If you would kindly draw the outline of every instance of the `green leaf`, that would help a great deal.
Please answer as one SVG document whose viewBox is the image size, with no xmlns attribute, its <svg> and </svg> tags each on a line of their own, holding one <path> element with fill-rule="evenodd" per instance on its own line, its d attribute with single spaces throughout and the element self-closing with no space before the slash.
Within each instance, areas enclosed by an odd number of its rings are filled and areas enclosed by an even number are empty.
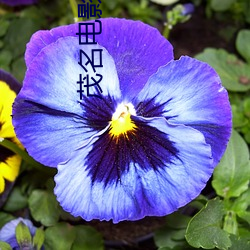
<svg viewBox="0 0 250 250">
<path fill-rule="evenodd" d="M 21 82 L 23 81 L 26 70 L 26 66 L 23 55 L 22 57 L 19 58 L 15 60 L 14 61 L 12 64 L 11 69 L 12 67 L 12 73 L 20 83 Z"/>
<path fill-rule="evenodd" d="M 194 248 L 190 248 L 186 246 L 180 245 L 182 246 L 176 246 L 172 248 L 170 247 L 161 247 L 157 249 L 159 250 L 185 250 L 192 249 Z"/>
<path fill-rule="evenodd" d="M 188 216 L 182 214 L 178 212 L 174 212 L 176 213 L 171 214 L 166 217 L 166 223 L 168 226 L 169 227 L 175 229 L 185 229 L 187 226 L 191 218 Z"/>
<path fill-rule="evenodd" d="M 250 144 L 250 126 L 248 127 L 248 131 L 244 134 L 244 138 L 248 144 Z M 250 125 L 250 124 L 249 124 Z"/>
<path fill-rule="evenodd" d="M 211 0 L 211 8 L 216 11 L 224 11 L 228 10 L 231 6 L 236 0 Z"/>
<path fill-rule="evenodd" d="M 244 126 L 248 123 L 248 119 L 245 117 L 244 113 L 240 111 L 239 107 L 235 106 L 237 105 L 232 104 L 231 106 L 233 115 L 233 127 L 236 128 L 242 127 Z"/>
<path fill-rule="evenodd" d="M 6 44 L 5 48 L 10 51 L 12 52 L 12 56 L 15 58 L 23 54 L 25 50 L 26 46 L 26 45 L 29 41 L 32 34 L 39 29 L 39 26 L 34 22 L 30 19 L 24 18 L 17 18 L 19 19 L 14 19 L 11 23 L 4 39 L 5 44 Z"/>
<path fill-rule="evenodd" d="M 185 239 L 185 233 L 186 229 L 179 229 L 179 230 L 168 228 L 170 227 L 166 226 L 160 229 L 155 232 L 154 240 L 157 246 L 160 247 L 170 247 L 171 249 L 175 247 L 180 246 L 182 245 Z"/>
<path fill-rule="evenodd" d="M 238 34 L 236 40 L 236 47 L 241 56 L 249 63 L 250 63 L 250 45 L 249 47 L 250 41 L 250 30 L 241 30 Z"/>
<path fill-rule="evenodd" d="M 245 1 L 241 3 L 244 3 L 243 8 L 244 18 L 246 22 L 250 23 L 250 6 L 249 1 Z"/>
<path fill-rule="evenodd" d="M 239 217 L 249 223 L 247 224 L 250 224 L 250 212 L 248 211 L 239 211 L 237 214 Z"/>
<path fill-rule="evenodd" d="M 169 247 L 173 248 L 177 246 L 182 246 L 185 241 L 185 233 L 189 220 L 190 222 L 190 217 L 184 215 L 179 213 L 180 212 L 176 212 L 166 217 L 166 226 L 156 231 L 155 234 L 154 238 L 155 242 L 158 247 Z"/>
<path fill-rule="evenodd" d="M 0 242 L 0 249 L 3 250 L 12 250 L 12 248 L 8 243 L 1 241 Z"/>
<path fill-rule="evenodd" d="M 234 201 L 231 208 L 233 211 L 237 213 L 242 211 L 246 211 L 248 207 L 249 205 L 250 207 L 250 189 L 248 189 L 248 190 L 244 192 L 241 196 L 234 200 Z"/>
<path fill-rule="evenodd" d="M 68 9 L 64 7 L 66 7 L 69 1 L 67 0 L 54 0 L 52 1 L 40 1 L 39 7 L 38 7 L 40 12 L 45 16 L 50 16 L 54 18 L 57 17 L 61 17 L 67 14 Z"/>
<path fill-rule="evenodd" d="M 10 212 L 12 212 L 25 208 L 27 205 L 27 198 L 21 191 L 20 187 L 15 187 L 10 194 L 3 208 L 3 210 Z"/>
<path fill-rule="evenodd" d="M 244 99 L 243 105 L 244 113 L 249 119 L 250 117 L 250 98 L 245 98 L 247 99 Z"/>
<path fill-rule="evenodd" d="M 201 247 L 207 249 L 212 249 L 216 247 L 220 249 L 228 249 L 231 245 L 228 233 L 221 229 L 221 225 L 224 213 L 224 207 L 222 202 L 218 198 L 213 200 L 208 201 L 207 205 L 201 210 L 190 220 L 186 233 L 186 239 L 189 244 L 194 247 L 197 248 Z"/>
<path fill-rule="evenodd" d="M 0 51 L 0 67 L 3 68 L 9 66 L 10 63 L 12 59 L 12 55 L 10 51 L 5 50 L 1 50 L 3 51 Z"/>
<path fill-rule="evenodd" d="M 4 44 L 4 43 L 0 38 L 0 49 L 3 48 Z"/>
<path fill-rule="evenodd" d="M 234 201 L 232 206 L 232 210 L 236 212 L 236 213 L 240 218 L 244 220 L 250 224 L 250 213 L 248 209 L 250 206 L 250 189 L 249 189 L 245 192 L 238 198 Z"/>
<path fill-rule="evenodd" d="M 32 245 L 32 238 L 29 229 L 23 222 L 19 222 L 15 230 L 16 234 L 16 238 L 18 243 L 20 247 L 20 249 L 25 249 L 21 247 L 30 246 Z M 28 249 L 30 249 L 29 247 Z"/>
<path fill-rule="evenodd" d="M 36 250 L 40 250 L 44 242 L 45 236 L 45 235 L 44 231 L 40 228 L 39 227 L 36 231 L 36 232 L 33 238 L 33 246 L 34 246 Z"/>
<path fill-rule="evenodd" d="M 233 235 L 230 236 L 230 237 L 232 244 L 232 246 L 228 249 L 231 250 L 249 250 L 250 248 L 250 243 L 246 240 L 239 238 Z"/>
<path fill-rule="evenodd" d="M 88 249 L 102 250 L 104 249 L 104 245 L 103 242 L 102 237 L 96 230 L 89 226 L 85 226 L 81 225 L 75 227 L 76 237 L 71 249 L 72 250 L 90 250 Z"/>
<path fill-rule="evenodd" d="M 21 180 L 21 185 L 20 185 L 23 192 L 25 192 L 29 195 L 30 195 L 32 191 L 36 189 L 45 188 L 45 184 L 49 177 L 48 175 L 42 172 L 33 170 L 31 171 L 26 171 L 26 173 Z M 24 161 L 25 166 L 29 167 L 29 165 L 25 162 Z"/>
<path fill-rule="evenodd" d="M 239 227 L 239 234 L 240 238 L 247 240 L 250 242 L 250 240 L 249 227 Z"/>
<path fill-rule="evenodd" d="M 20 12 L 20 17 L 30 19 L 34 22 L 37 24 L 35 25 L 41 26 L 39 27 L 45 26 L 46 28 L 47 22 L 45 15 L 40 11 L 39 7 L 33 5 L 31 6 L 27 6 L 27 8 L 23 9 L 21 13 Z"/>
<path fill-rule="evenodd" d="M 196 56 L 197 59 L 206 62 L 212 66 L 216 70 L 220 77 L 222 81 L 223 86 L 231 91 L 242 91 L 240 92 L 246 91 L 250 89 L 250 65 L 246 64 L 240 60 L 234 55 L 229 53 L 222 49 L 207 48 L 201 53 Z"/>
<path fill-rule="evenodd" d="M 223 229 L 227 232 L 231 234 L 238 235 L 238 225 L 236 217 L 236 213 L 235 213 L 232 211 L 227 211 L 227 215 L 226 213 L 224 220 Z"/>
<path fill-rule="evenodd" d="M 1 26 L 0 33 L 0 37 L 4 36 L 6 33 L 8 29 L 10 23 L 9 22 L 9 21 L 3 18 L 1 18 L 0 21 L 0 28 Z"/>
<path fill-rule="evenodd" d="M 5 224 L 14 219 L 16 218 L 10 214 L 2 212 L 0 212 L 0 228 L 2 228 Z"/>
<path fill-rule="evenodd" d="M 223 197 L 228 198 L 233 197 L 237 197 L 241 194 L 248 189 L 248 185 L 250 177 L 250 172 L 249 157 L 248 146 L 239 134 L 235 131 L 233 131 L 225 153 L 220 162 L 215 169 L 213 176 L 212 186 L 216 191 L 217 194 Z"/>
<path fill-rule="evenodd" d="M 59 205 L 54 194 L 53 193 L 42 190 L 34 190 L 31 194 L 28 201 L 32 217 L 37 221 L 46 226 L 50 226 L 56 224 L 56 223 L 59 219 Z"/>
<path fill-rule="evenodd" d="M 76 235 L 75 228 L 70 225 L 66 223 L 59 223 L 54 226 L 47 228 L 45 232 L 45 241 L 44 246 L 46 250 L 53 250 L 57 249 L 64 250 L 70 250 L 75 239 Z"/>
</svg>

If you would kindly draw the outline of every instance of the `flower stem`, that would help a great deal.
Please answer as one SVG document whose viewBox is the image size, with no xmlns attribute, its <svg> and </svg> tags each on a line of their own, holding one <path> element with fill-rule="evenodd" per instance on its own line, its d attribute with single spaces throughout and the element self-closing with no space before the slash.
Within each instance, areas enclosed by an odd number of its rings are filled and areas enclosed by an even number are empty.
<svg viewBox="0 0 250 250">
<path fill-rule="evenodd" d="M 72 11 L 73 12 L 74 20 L 75 23 L 79 21 L 78 14 L 78 6 L 76 2 L 76 0 L 69 0 Z"/>
<path fill-rule="evenodd" d="M 170 28 L 169 24 L 166 24 L 163 31 L 163 35 L 167 40 L 169 37 L 170 32 Z"/>
<path fill-rule="evenodd" d="M 51 174 L 53 170 L 54 173 L 54 169 L 49 168 L 43 165 L 36 161 L 30 156 L 29 157 L 28 153 L 23 150 L 16 145 L 16 144 L 9 140 L 2 138 L 0 138 L 0 145 L 8 149 L 21 156 L 24 161 L 25 161 L 35 168 L 43 172 L 45 172 Z"/>
</svg>

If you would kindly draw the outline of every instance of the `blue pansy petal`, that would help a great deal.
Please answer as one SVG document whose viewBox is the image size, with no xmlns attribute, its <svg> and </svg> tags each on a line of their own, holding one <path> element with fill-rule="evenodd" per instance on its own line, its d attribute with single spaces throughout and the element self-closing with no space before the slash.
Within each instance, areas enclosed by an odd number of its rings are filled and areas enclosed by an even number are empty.
<svg viewBox="0 0 250 250">
<path fill-rule="evenodd" d="M 73 113 L 51 109 L 43 105 L 28 101 L 21 101 L 15 104 L 14 108 L 14 117 L 13 122 L 16 134 L 26 148 L 29 154 L 37 160 L 47 166 L 56 167 L 58 163 L 65 161 L 70 157 L 71 152 L 84 144 L 95 134 L 99 131 L 108 126 L 114 107 L 109 103 L 112 103 L 110 98 L 104 99 L 95 98 L 91 97 L 92 101 L 85 97 L 85 101 L 79 104 L 83 108 L 82 115 L 77 115 Z M 18 107 L 18 112 L 15 111 Z M 98 110 L 99 113 L 95 112 Z"/>
<path fill-rule="evenodd" d="M 101 34 L 96 35 L 96 41 L 107 50 L 114 60 L 116 66 L 121 88 L 123 95 L 126 99 L 131 99 L 131 97 L 136 96 L 145 84 L 150 76 L 157 71 L 160 66 L 164 65 L 173 59 L 173 49 L 170 43 L 160 34 L 158 30 L 139 21 L 111 18 L 104 19 L 100 19 L 102 23 L 102 30 Z M 39 54 L 39 52 L 49 44 L 54 42 L 61 37 L 70 36 L 75 36 L 78 31 L 78 23 L 71 25 L 58 27 L 53 29 L 50 31 L 39 31 L 33 35 L 30 42 L 27 46 L 25 57 L 27 66 L 29 67 L 34 58 Z"/>
<path fill-rule="evenodd" d="M 81 145 L 84 141 L 89 139 L 96 131 L 90 129 L 92 128 L 87 127 L 82 117 L 78 116 L 74 114 L 47 108 L 48 107 L 25 101 L 20 101 L 14 106 L 19 109 L 17 113 L 14 109 L 14 117 L 13 122 L 16 134 L 22 143 L 26 148 L 29 154 L 38 161 L 47 166 L 56 167 L 58 163 L 67 160 L 71 154 L 71 150 Z"/>
<path fill-rule="evenodd" d="M 38 0 L 0 0 L 0 5 L 1 3 L 11 6 L 27 5 L 34 4 L 38 2 Z"/>
<path fill-rule="evenodd" d="M 59 38 L 63 37 L 72 36 L 76 37 L 78 26 L 77 24 L 69 24 L 71 25 L 57 27 L 50 30 L 40 30 L 34 33 L 26 47 L 25 56 L 25 62 L 28 69 L 30 65 L 35 57 L 46 47 L 50 44 L 56 42 Z"/>
<path fill-rule="evenodd" d="M 83 48 L 79 45 L 76 37 L 66 37 L 57 40 L 55 43 L 49 45 L 41 51 L 37 57 L 33 61 L 26 73 L 22 89 L 17 99 L 18 100 L 22 99 L 34 101 L 37 103 L 42 104 L 55 109 L 65 111 L 69 111 L 76 114 L 80 114 L 83 112 L 77 103 L 80 99 L 80 94 L 76 91 L 80 88 L 76 81 L 79 81 L 79 74 L 82 74 L 82 78 L 86 76 L 86 72 L 78 63 L 80 57 L 78 52 Z M 98 45 L 89 45 L 84 48 L 85 53 L 91 57 L 91 49 L 103 49 L 102 55 L 103 67 L 96 68 L 96 72 L 102 75 L 103 79 L 100 83 L 103 92 L 102 95 L 106 95 L 110 94 L 118 99 L 120 95 L 119 84 L 113 59 L 104 48 Z M 90 63 L 87 67 L 89 78 L 93 77 L 98 79 L 91 68 Z M 85 60 L 83 56 L 83 62 L 87 62 Z"/>
<path fill-rule="evenodd" d="M 145 87 L 134 101 L 138 115 L 146 117 L 153 117 L 164 116 L 170 123 L 177 124 L 183 124 L 194 128 L 200 131 L 205 137 L 207 143 L 211 145 L 215 166 L 223 154 L 230 136 L 232 123 L 230 106 L 227 92 L 221 84 L 220 78 L 210 66 L 197 60 L 185 56 L 176 61 L 173 61 L 159 69 L 157 73 L 150 78 Z"/>
<path fill-rule="evenodd" d="M 181 125 L 171 125 L 163 118 L 152 118 L 132 117 L 137 127 L 137 131 L 117 140 L 125 141 L 119 147 L 106 130 L 99 138 L 95 137 L 90 143 L 74 152 L 70 160 L 58 165 L 58 173 L 55 177 L 56 184 L 55 193 L 62 207 L 67 211 L 88 221 L 93 219 L 108 220 L 113 219 L 114 223 L 124 220 L 137 220 L 147 216 L 160 216 L 168 214 L 189 202 L 201 192 L 213 171 L 211 153 L 211 149 L 200 132 L 192 128 Z"/>
<path fill-rule="evenodd" d="M 114 63 L 112 59 L 105 49 L 98 45 L 90 45 L 85 48 L 85 53 L 90 52 L 93 48 L 98 49 L 103 48 L 103 60 L 105 64 L 103 68 L 98 68 L 98 73 L 102 74 L 103 78 L 100 84 L 102 91 L 102 98 L 84 96 L 83 100 L 80 100 L 80 95 L 76 91 L 80 88 L 76 81 L 79 81 L 79 74 L 85 75 L 85 71 L 78 65 L 79 47 L 76 37 L 67 37 L 59 39 L 45 48 L 39 54 L 33 61 L 28 70 L 25 77 L 23 87 L 16 99 L 13 108 L 13 122 L 17 136 L 31 155 L 37 160 L 46 165 L 55 167 L 58 163 L 67 159 L 71 153 L 71 149 L 75 149 L 84 143 L 84 141 L 96 133 L 96 128 L 90 125 L 97 120 L 94 117 L 96 111 L 100 112 L 98 117 L 100 121 L 98 125 L 100 130 L 106 126 L 111 118 L 112 113 L 114 109 L 110 103 L 114 103 L 113 98 L 119 98 L 120 94 L 119 85 Z M 103 120 L 103 114 L 107 117 Z"/>
</svg>

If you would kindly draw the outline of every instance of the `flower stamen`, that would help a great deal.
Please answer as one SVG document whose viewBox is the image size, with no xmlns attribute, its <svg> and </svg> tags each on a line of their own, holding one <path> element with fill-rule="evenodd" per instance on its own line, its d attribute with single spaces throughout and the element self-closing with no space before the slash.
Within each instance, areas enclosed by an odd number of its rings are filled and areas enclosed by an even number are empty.
<svg viewBox="0 0 250 250">
<path fill-rule="evenodd" d="M 121 103 L 117 108 L 115 112 L 112 117 L 111 124 L 110 134 L 114 136 L 118 136 L 122 134 L 126 134 L 129 131 L 131 131 L 135 129 L 137 127 L 131 119 L 131 115 L 136 115 L 135 110 L 132 104 L 130 103 L 127 104 Z"/>
</svg>

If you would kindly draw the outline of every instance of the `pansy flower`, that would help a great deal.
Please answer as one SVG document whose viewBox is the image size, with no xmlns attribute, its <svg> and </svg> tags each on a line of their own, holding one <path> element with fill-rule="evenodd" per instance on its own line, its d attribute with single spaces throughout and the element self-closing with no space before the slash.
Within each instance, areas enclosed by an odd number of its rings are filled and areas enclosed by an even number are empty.
<svg viewBox="0 0 250 250">
<path fill-rule="evenodd" d="M 209 65 L 186 56 L 174 61 L 172 45 L 156 29 L 138 21 L 112 18 L 102 19 L 102 32 L 95 37 L 98 44 L 79 45 L 78 32 L 78 23 L 35 33 L 28 44 L 25 57 L 27 66 L 23 87 L 15 101 L 13 111 L 13 123 L 18 137 L 32 156 L 43 164 L 57 168 L 55 194 L 62 207 L 75 216 L 80 216 L 86 220 L 98 219 L 103 220 L 112 220 L 116 223 L 122 220 L 137 220 L 147 216 L 162 216 L 170 213 L 185 205 L 200 194 L 224 152 L 231 133 L 231 114 L 227 91 L 222 87 L 220 79 L 216 73 Z M 96 85 L 92 89 L 93 93 L 100 96 L 88 96 L 86 88 L 81 100 L 79 93 L 79 73 L 84 78 L 88 74 L 79 63 L 80 49 L 90 56 L 92 50 L 102 50 L 103 67 L 98 68 L 98 73 L 103 76 L 100 85 L 102 92 Z"/>
<path fill-rule="evenodd" d="M 29 5 L 34 4 L 38 2 L 38 0 L 0 0 L 0 5 L 1 3 L 4 4 L 11 6 L 27 5 Z"/>
<path fill-rule="evenodd" d="M 16 96 L 17 92 L 20 90 L 21 86 L 11 75 L 4 71 L 0 69 L 0 140 L 6 139 L 10 140 L 14 142 L 20 146 L 20 143 L 16 137 L 12 123 L 12 116 L 11 118 L 12 110 L 12 105 Z M 21 157 L 10 150 L 0 145 L 0 196 L 4 192 L 6 184 L 5 181 L 13 182 L 16 178 L 18 174 L 21 162 Z"/>
<path fill-rule="evenodd" d="M 36 228 L 35 228 L 30 220 L 19 217 L 19 218 L 12 220 L 4 225 L 1 229 L 0 232 L 0 241 L 2 241 L 8 243 L 12 248 L 16 250 L 23 249 L 25 248 L 20 248 L 16 238 L 16 228 L 20 222 L 24 223 L 28 228 L 32 236 L 34 236 L 36 231 Z M 29 247 L 28 249 L 30 249 Z"/>
</svg>

